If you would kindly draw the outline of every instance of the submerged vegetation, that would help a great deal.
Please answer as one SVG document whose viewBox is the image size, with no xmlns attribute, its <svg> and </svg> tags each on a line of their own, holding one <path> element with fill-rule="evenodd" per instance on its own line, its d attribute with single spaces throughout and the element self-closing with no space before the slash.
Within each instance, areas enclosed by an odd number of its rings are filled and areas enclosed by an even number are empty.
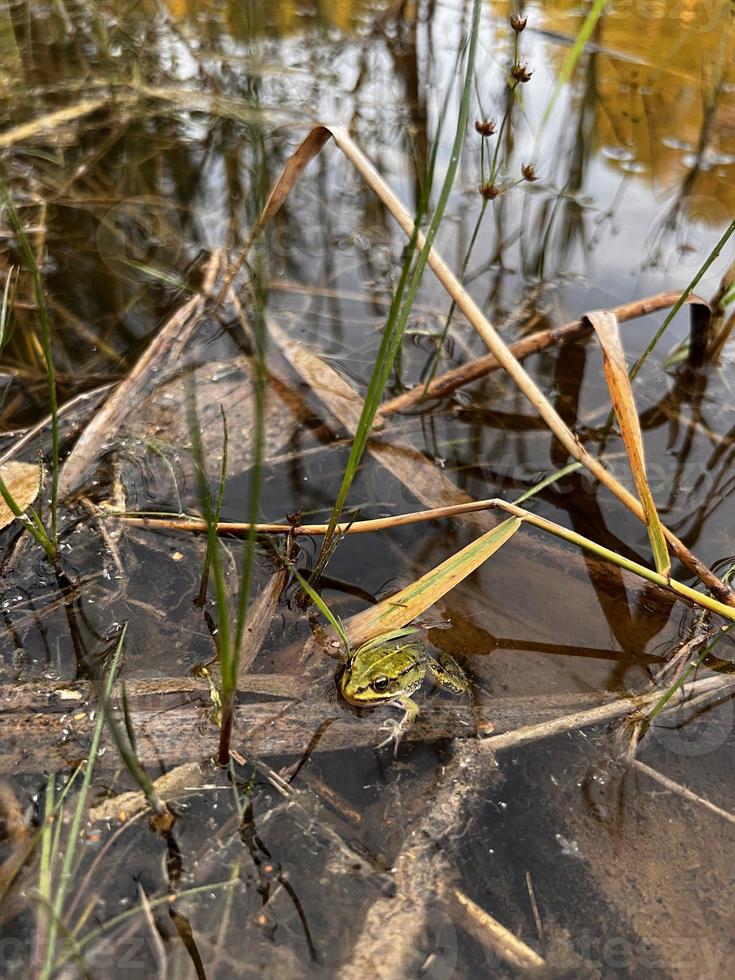
<svg viewBox="0 0 735 980">
<path fill-rule="evenodd" d="M 184 975 L 447 976 L 612 975 L 611 943 L 623 944 L 630 975 L 692 976 L 695 968 L 676 941 L 690 928 L 713 976 L 730 973 L 723 896 L 731 886 L 732 620 L 733 399 L 729 375 L 735 295 L 733 19 L 725 4 L 621 12 L 611 3 L 520 7 L 478 1 L 253 3 L 18 3 L 0 12 L 3 126 L 0 130 L 0 301 L 3 678 L 0 796 L 0 923 L 11 944 L 0 948 L 2 976 Z"/>
</svg>

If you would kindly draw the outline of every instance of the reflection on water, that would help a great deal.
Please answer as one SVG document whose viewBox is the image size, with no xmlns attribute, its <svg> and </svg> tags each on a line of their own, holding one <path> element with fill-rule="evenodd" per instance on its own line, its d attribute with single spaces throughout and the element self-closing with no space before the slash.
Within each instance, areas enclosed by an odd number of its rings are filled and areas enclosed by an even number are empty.
<svg viewBox="0 0 735 980">
<path fill-rule="evenodd" d="M 161 898 L 141 930 L 142 915 L 92 937 L 84 948 L 124 976 L 120 942 L 133 935 L 136 976 L 192 968 L 192 943 L 208 975 L 336 975 L 339 969 L 407 976 L 519 975 L 443 889 L 450 880 L 546 959 L 552 975 L 693 976 L 693 967 L 674 942 L 689 929 L 722 976 L 731 960 L 722 894 L 732 885 L 725 848 L 731 823 L 618 759 L 602 728 L 506 751 L 495 764 L 469 739 L 454 753 L 431 724 L 518 726 L 543 721 L 553 706 L 590 707 L 607 692 L 643 688 L 675 648 L 708 626 L 664 592 L 528 530 L 432 610 L 430 640 L 462 661 L 476 684 L 479 705 L 457 707 L 430 690 L 417 696 L 432 740 L 403 745 L 398 760 L 371 752 L 382 716 L 354 716 L 335 699 L 332 662 L 305 669 L 299 657 L 310 627 L 293 589 L 282 598 L 242 699 L 243 717 L 262 718 L 270 764 L 291 766 L 313 738 L 312 756 L 286 787 L 265 764 L 245 758 L 232 775 L 207 770 L 206 789 L 180 799 L 175 833 L 164 842 L 137 820 L 91 865 L 110 839 L 107 829 L 89 835 L 68 920 L 83 938 L 147 896 Z M 220 245 L 237 252 L 285 159 L 314 120 L 345 124 L 385 179 L 413 209 L 435 144 L 434 202 L 447 164 L 457 110 L 456 68 L 472 5 L 464 0 L 219 2 L 64 3 L 13 3 L 0 9 L 1 164 L 42 267 L 55 334 L 61 401 L 125 376 L 158 329 L 200 285 L 202 257 Z M 478 218 L 483 215 L 464 281 L 508 341 L 595 308 L 686 285 L 732 218 L 735 163 L 733 21 L 728 2 L 609 3 L 548 115 L 544 116 L 586 8 L 558 0 L 522 6 L 529 25 L 518 37 L 518 59 L 534 73 L 510 101 L 508 75 L 515 53 L 507 3 L 485 4 L 472 117 L 509 121 L 485 145 L 471 125 L 438 245 L 451 267 L 461 270 Z M 4 743 L 23 805 L 50 789 L 40 770 L 73 766 L 88 746 L 87 711 L 66 712 L 64 701 L 128 622 L 125 666 L 142 749 L 155 777 L 177 751 L 176 724 L 197 747 L 208 737 L 209 689 L 188 672 L 213 657 L 212 623 L 194 603 L 204 547 L 201 540 L 138 529 L 104 536 L 76 504 L 64 517 L 65 583 L 6 532 L 1 679 L 26 708 L 7 714 L 15 735 Z M 381 337 L 405 242 L 391 218 L 332 144 L 303 174 L 269 232 L 267 312 L 295 339 L 315 349 L 364 391 Z M 732 559 L 733 405 L 727 349 L 722 367 L 662 369 L 663 356 L 688 334 L 683 312 L 635 385 L 653 491 L 665 522 L 705 561 L 724 570 Z M 387 430 L 419 448 L 441 474 L 474 497 L 516 496 L 567 459 L 505 376 L 497 372 Z M 262 517 L 327 517 L 348 455 L 343 429 L 273 347 Z M 90 498 L 179 513 L 199 509 L 179 377 L 157 378 L 110 439 L 86 490 Z M 208 459 L 216 472 L 221 451 L 220 404 L 227 406 L 232 440 L 223 516 L 242 519 L 252 461 L 248 347 L 238 317 L 220 310 L 181 356 L 197 383 Z M 477 536 L 473 526 L 454 520 L 344 540 L 330 565 L 324 596 L 342 618 L 425 572 Z M 629 479 L 621 442 L 604 433 L 609 401 L 597 347 L 582 340 L 529 358 L 526 366 L 563 416 L 624 482 Z M 691 745 L 689 720 L 649 735 L 639 758 L 727 809 L 730 805 L 731 702 L 701 705 Z M 46 382 L 31 283 L 19 274 L 0 376 L 3 444 L 46 413 Z M 541 492 L 535 509 L 637 561 L 649 561 L 646 530 L 577 473 Z M 428 274 L 413 311 L 391 395 L 428 376 L 449 311 L 448 299 Z M 367 518 L 417 508 L 411 486 L 368 458 L 349 498 Z M 7 921 L 20 951 L 5 972 L 21 977 L 38 958 L 46 922 L 24 898 Z M 439 371 L 484 353 L 476 337 L 455 317 L 439 359 Z M 661 317 L 646 317 L 622 327 L 627 354 L 643 351 Z M 127 787 L 109 745 L 93 790 Z M 499 196 L 484 207 L 478 188 L 497 146 Z M 0 226 L 0 263 L 5 275 L 20 261 L 6 222 Z M 733 254 L 731 242 L 697 288 L 708 297 Z M 252 595 L 262 592 L 273 571 L 272 553 L 260 549 Z M 83 407 L 62 425 L 66 448 L 84 421 Z M 22 869 L 22 893 L 36 893 L 35 857 Z M 228 546 L 226 575 L 234 590 L 240 549 Z M 66 685 L 50 706 L 37 692 L 56 680 Z M 316 548 L 307 542 L 296 555 L 303 568 L 313 563 Z M 434 858 L 421 865 L 414 850 L 429 841 Z M 177 681 L 165 698 L 144 683 Z M 29 131 L 15 128 L 66 109 Z M 540 180 L 519 180 L 529 162 Z"/>
</svg>

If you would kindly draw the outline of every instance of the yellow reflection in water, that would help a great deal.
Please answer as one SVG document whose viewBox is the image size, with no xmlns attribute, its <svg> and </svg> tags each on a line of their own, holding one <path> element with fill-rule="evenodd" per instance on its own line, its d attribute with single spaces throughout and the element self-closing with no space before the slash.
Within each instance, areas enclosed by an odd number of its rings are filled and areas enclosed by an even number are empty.
<svg viewBox="0 0 735 980">
<path fill-rule="evenodd" d="M 228 28 L 235 36 L 242 37 L 246 35 L 254 36 L 263 33 L 286 36 L 296 31 L 306 17 L 317 17 L 323 22 L 346 32 L 353 30 L 361 13 L 371 5 L 364 0 L 257 0 L 245 3 L 241 0 L 227 0 L 225 4 L 212 0 L 166 0 L 168 9 L 173 18 L 180 20 L 193 19 L 205 9 L 212 18 L 222 12 Z"/>
<path fill-rule="evenodd" d="M 715 224 L 726 222 L 735 210 L 735 61 L 732 51 L 735 40 L 735 19 L 732 0 L 620 0 L 609 5 L 591 39 L 598 52 L 592 65 L 585 57 L 575 77 L 576 102 L 591 94 L 595 102 L 595 149 L 607 152 L 611 166 L 647 176 L 654 185 L 668 190 L 681 184 L 699 219 Z M 528 22 L 547 33 L 573 39 L 582 22 L 578 0 L 556 0 L 533 9 Z M 557 71 L 570 47 L 562 43 L 548 47 Z M 507 11 L 509 4 L 497 4 Z"/>
</svg>

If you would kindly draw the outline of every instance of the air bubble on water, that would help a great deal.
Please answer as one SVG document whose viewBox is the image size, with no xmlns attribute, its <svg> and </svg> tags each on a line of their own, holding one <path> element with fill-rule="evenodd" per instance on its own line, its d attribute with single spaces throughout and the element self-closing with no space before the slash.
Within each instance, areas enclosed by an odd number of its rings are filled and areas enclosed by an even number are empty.
<svg viewBox="0 0 735 980">
<path fill-rule="evenodd" d="M 566 838 L 560 833 L 555 834 L 555 838 L 565 856 L 576 857 L 580 856 L 579 846 L 576 840 L 571 840 Z"/>
</svg>

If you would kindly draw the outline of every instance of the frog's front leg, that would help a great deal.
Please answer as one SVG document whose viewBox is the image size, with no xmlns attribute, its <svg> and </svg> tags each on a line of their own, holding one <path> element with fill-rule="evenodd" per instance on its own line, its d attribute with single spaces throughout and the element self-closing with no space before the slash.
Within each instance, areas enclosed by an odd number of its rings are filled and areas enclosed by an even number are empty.
<svg viewBox="0 0 735 980">
<path fill-rule="evenodd" d="M 448 654 L 444 653 L 437 659 L 427 657 L 426 668 L 433 682 L 457 695 L 470 694 L 470 683 L 465 673 L 456 661 Z"/>
<path fill-rule="evenodd" d="M 398 746 L 403 735 L 407 730 L 415 721 L 419 713 L 418 705 L 407 695 L 400 695 L 390 702 L 391 706 L 399 707 L 404 709 L 404 715 L 400 722 L 390 718 L 382 727 L 390 727 L 390 735 L 385 739 L 376 746 L 377 750 L 394 742 L 394 752 L 397 756 Z"/>
</svg>

